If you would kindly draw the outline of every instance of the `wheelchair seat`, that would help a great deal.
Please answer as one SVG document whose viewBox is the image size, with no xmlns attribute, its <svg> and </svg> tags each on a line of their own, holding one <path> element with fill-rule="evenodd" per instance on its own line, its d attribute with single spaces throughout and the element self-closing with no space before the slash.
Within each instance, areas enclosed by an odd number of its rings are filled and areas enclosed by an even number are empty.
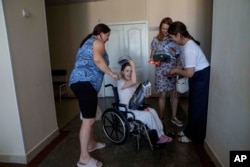
<svg viewBox="0 0 250 167">
<path fill-rule="evenodd" d="M 105 134 L 108 139 L 113 143 L 119 145 L 124 144 L 127 140 L 129 136 L 130 135 L 134 136 L 136 140 L 136 149 L 140 151 L 140 141 L 142 136 L 144 136 L 148 142 L 152 151 L 156 146 L 151 141 L 149 134 L 149 130 L 144 123 L 139 120 L 136 120 L 134 114 L 128 110 L 126 105 L 120 103 L 119 98 L 117 87 L 116 87 L 111 84 L 108 84 L 104 86 L 106 87 L 112 87 L 113 92 L 115 101 L 112 103 L 112 107 L 109 108 L 104 111 L 102 115 L 102 126 Z"/>
</svg>

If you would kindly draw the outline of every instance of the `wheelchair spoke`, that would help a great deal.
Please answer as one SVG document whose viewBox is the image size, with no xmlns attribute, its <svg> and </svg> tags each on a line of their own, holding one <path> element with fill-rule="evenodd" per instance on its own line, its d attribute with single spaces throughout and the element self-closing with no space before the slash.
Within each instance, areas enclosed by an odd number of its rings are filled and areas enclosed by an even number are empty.
<svg viewBox="0 0 250 167">
<path fill-rule="evenodd" d="M 127 137 L 127 132 L 124 121 L 123 122 L 123 117 L 118 113 L 114 110 L 110 110 L 110 111 L 105 112 L 102 119 L 103 119 L 103 128 L 106 135 L 112 142 L 119 144 L 125 141 Z"/>
</svg>

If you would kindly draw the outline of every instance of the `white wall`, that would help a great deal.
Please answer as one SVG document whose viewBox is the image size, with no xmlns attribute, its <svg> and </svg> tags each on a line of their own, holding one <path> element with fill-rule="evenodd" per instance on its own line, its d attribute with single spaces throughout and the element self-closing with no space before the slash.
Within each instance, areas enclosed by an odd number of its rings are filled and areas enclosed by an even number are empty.
<svg viewBox="0 0 250 167">
<path fill-rule="evenodd" d="M 75 61 L 75 55 L 80 43 L 85 36 L 90 33 L 95 25 L 100 22 L 112 24 L 124 22 L 145 21 L 148 23 L 148 47 L 150 50 L 150 44 L 154 36 L 156 36 L 158 32 L 158 27 L 162 18 L 167 17 L 171 17 L 174 21 L 177 20 L 183 21 L 187 26 L 193 36 L 201 42 L 201 46 L 208 57 L 210 59 L 212 17 L 212 1 L 202 0 L 107 0 L 103 1 L 98 1 L 83 3 L 78 3 L 62 5 L 52 5 L 46 6 L 47 11 L 48 27 L 50 45 L 51 61 L 52 68 L 63 68 L 68 70 L 70 74 Z M 149 70 L 147 78 L 149 78 L 153 86 L 154 84 L 155 67 L 149 64 Z"/>
<path fill-rule="evenodd" d="M 106 0 L 93 2 L 68 5 L 48 6 L 47 8 L 50 31 L 50 37 L 57 42 L 50 42 L 52 56 L 52 67 L 63 67 L 70 70 L 74 62 L 75 54 L 80 42 L 85 35 L 90 32 L 95 24 L 99 22 L 106 22 L 110 23 L 147 20 L 149 27 L 149 46 L 152 39 L 157 33 L 157 28 L 162 17 L 170 16 L 175 20 L 183 21 L 187 26 L 190 32 L 195 38 L 201 42 L 201 46 L 205 53 L 211 61 L 211 77 L 208 118 L 208 122 L 206 143 L 208 147 L 208 151 L 211 151 L 222 166 L 229 166 L 229 151 L 237 149 L 250 150 L 250 132 L 247 128 L 250 121 L 250 105 L 249 100 L 250 93 L 248 85 L 250 85 L 250 78 L 248 73 L 250 61 L 249 39 L 250 20 L 249 22 L 250 10 L 250 0 L 241 0 L 237 1 L 231 0 L 217 0 L 213 1 L 201 0 L 129 0 Z M 154 75 L 154 68 L 152 67 L 149 72 L 150 77 Z M 54 62 L 59 59 L 56 57 L 60 57 L 60 62 Z M 66 49 L 60 52 L 60 48 Z M 212 38 L 212 50 L 211 49 L 211 40 Z"/>
<path fill-rule="evenodd" d="M 14 82 L 13 81 L 13 74 L 10 54 L 9 49 L 8 41 L 6 33 L 7 33 L 5 25 L 4 14 L 3 10 L 2 1 L 0 1 L 0 48 L 1 52 L 0 61 L 0 77 L 0 93 L 1 91 L 0 100 L 0 139 L 0 162 L 7 158 L 12 154 L 21 161 L 25 161 L 25 158 L 20 157 L 19 155 L 25 155 L 25 150 L 20 120 L 19 115 Z"/>
<path fill-rule="evenodd" d="M 43 0 L 3 0 L 6 17 L 8 36 L 6 36 L 2 9 L 0 5 L 0 40 L 1 44 L 0 69 L 1 79 L 0 116 L 0 160 L 6 160 L 10 154 L 13 161 L 21 160 L 31 157 L 35 152 L 57 130 L 50 72 L 50 65 L 47 41 L 46 23 Z M 213 27 L 211 59 L 211 75 L 207 133 L 206 142 L 207 146 L 222 166 L 229 166 L 229 150 L 250 150 L 250 132 L 248 128 L 250 120 L 250 93 L 249 89 L 250 81 L 249 72 L 250 56 L 249 46 L 250 35 L 249 31 L 250 27 L 249 17 L 250 13 L 250 0 L 235 1 L 231 0 L 215 0 L 213 10 Z M 186 23 L 194 37 L 201 41 L 205 53 L 209 56 L 210 52 L 210 25 L 211 1 L 202 0 L 153 0 L 122 1 L 122 5 L 114 0 L 107 0 L 75 5 L 51 6 L 47 8 L 54 26 L 51 33 L 55 35 L 55 39 L 63 33 L 68 35 L 60 37 L 61 43 L 56 41 L 52 53 L 59 57 L 60 64 L 51 64 L 57 67 L 66 65 L 68 69 L 72 67 L 64 57 L 75 57 L 75 53 L 82 39 L 98 21 L 109 22 L 119 22 L 147 20 L 150 28 L 157 27 L 162 17 L 169 16 L 176 20 L 180 20 Z M 25 8 L 31 12 L 31 18 L 26 19 L 21 16 L 21 8 Z M 155 35 L 158 31 L 149 31 L 149 41 Z M 134 4 L 133 10 L 125 10 L 130 7 L 127 3 Z M 13 128 L 9 130 L 4 127 Z"/>
<path fill-rule="evenodd" d="M 3 7 L 1 10 L 1 41 L 4 45 L 1 45 L 1 59 L 0 63 L 1 71 L 1 80 L 4 79 L 0 88 L 1 96 L 0 105 L 1 118 L 0 128 L 1 132 L 0 141 L 0 160 L 3 162 L 8 162 L 27 163 L 53 139 L 58 135 L 58 131 L 52 84 L 51 75 L 50 60 L 48 42 L 46 21 L 44 0 L 1 0 L 0 2 Z M 21 15 L 24 8 L 30 13 L 30 17 L 26 18 Z M 3 18 L 2 12 L 4 12 L 5 18 Z"/>
<path fill-rule="evenodd" d="M 226 167 L 229 166 L 229 152 L 232 150 L 250 150 L 250 132 L 249 128 L 250 122 L 250 87 L 249 89 L 250 81 L 250 77 L 249 73 L 250 69 L 250 52 L 249 48 L 250 40 L 250 18 L 249 20 L 250 12 L 250 0 L 241 0 L 237 1 L 231 0 L 214 0 L 212 47 L 211 72 L 208 118 L 206 143 L 207 143 L 210 150 L 215 156 L 221 164 L 221 165 Z"/>
</svg>

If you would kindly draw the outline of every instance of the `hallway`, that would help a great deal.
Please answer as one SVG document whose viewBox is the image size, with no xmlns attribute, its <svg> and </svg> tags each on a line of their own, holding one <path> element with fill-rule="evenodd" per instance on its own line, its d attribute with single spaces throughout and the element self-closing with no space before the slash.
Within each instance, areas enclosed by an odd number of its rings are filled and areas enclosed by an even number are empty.
<svg viewBox="0 0 250 167">
<path fill-rule="evenodd" d="M 102 129 L 102 124 L 100 120 L 98 120 L 95 125 L 94 129 L 97 140 L 104 141 L 107 145 L 105 148 L 91 153 L 93 157 L 104 162 L 104 167 L 179 167 L 214 167 L 214 165 L 204 150 L 203 146 L 190 143 L 188 144 L 179 143 L 175 136 L 174 141 L 152 151 L 148 143 L 143 138 L 142 140 L 140 150 L 137 152 L 134 144 L 134 138 L 131 136 L 125 144 L 121 145 L 115 145 L 107 139 Z M 56 105 L 58 120 L 58 124 L 61 129 L 61 134 L 47 147 L 35 158 L 27 165 L 22 165 L 6 164 L 0 163 L 0 166 L 7 167 L 31 167 L 35 166 L 44 167 L 75 167 L 79 157 L 80 151 L 78 135 L 81 122 L 78 115 L 78 111 L 79 111 L 76 99 L 72 98 L 64 98 L 61 103 L 56 98 Z M 187 121 L 187 105 L 188 99 L 182 96 L 179 103 L 177 116 L 186 123 Z M 167 110 L 166 112 L 167 116 L 164 122 L 166 126 L 167 132 L 177 132 L 181 130 L 170 122 L 170 110 L 169 99 L 167 99 Z M 113 99 L 111 98 L 99 98 L 99 105 L 102 111 L 111 106 Z M 156 109 L 158 108 L 157 104 L 158 98 L 150 98 L 145 101 Z M 72 120 L 67 123 L 67 119 Z"/>
</svg>

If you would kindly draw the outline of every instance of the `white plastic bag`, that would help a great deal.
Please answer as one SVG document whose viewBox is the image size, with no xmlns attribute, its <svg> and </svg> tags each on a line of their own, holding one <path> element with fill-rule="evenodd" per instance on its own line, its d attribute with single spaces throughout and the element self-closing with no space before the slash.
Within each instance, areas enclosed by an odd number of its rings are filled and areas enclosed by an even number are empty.
<svg viewBox="0 0 250 167">
<path fill-rule="evenodd" d="M 189 91 L 189 88 L 188 79 L 189 78 L 185 77 L 179 79 L 179 76 L 177 75 L 176 85 L 176 89 L 178 93 L 185 93 Z"/>
</svg>

